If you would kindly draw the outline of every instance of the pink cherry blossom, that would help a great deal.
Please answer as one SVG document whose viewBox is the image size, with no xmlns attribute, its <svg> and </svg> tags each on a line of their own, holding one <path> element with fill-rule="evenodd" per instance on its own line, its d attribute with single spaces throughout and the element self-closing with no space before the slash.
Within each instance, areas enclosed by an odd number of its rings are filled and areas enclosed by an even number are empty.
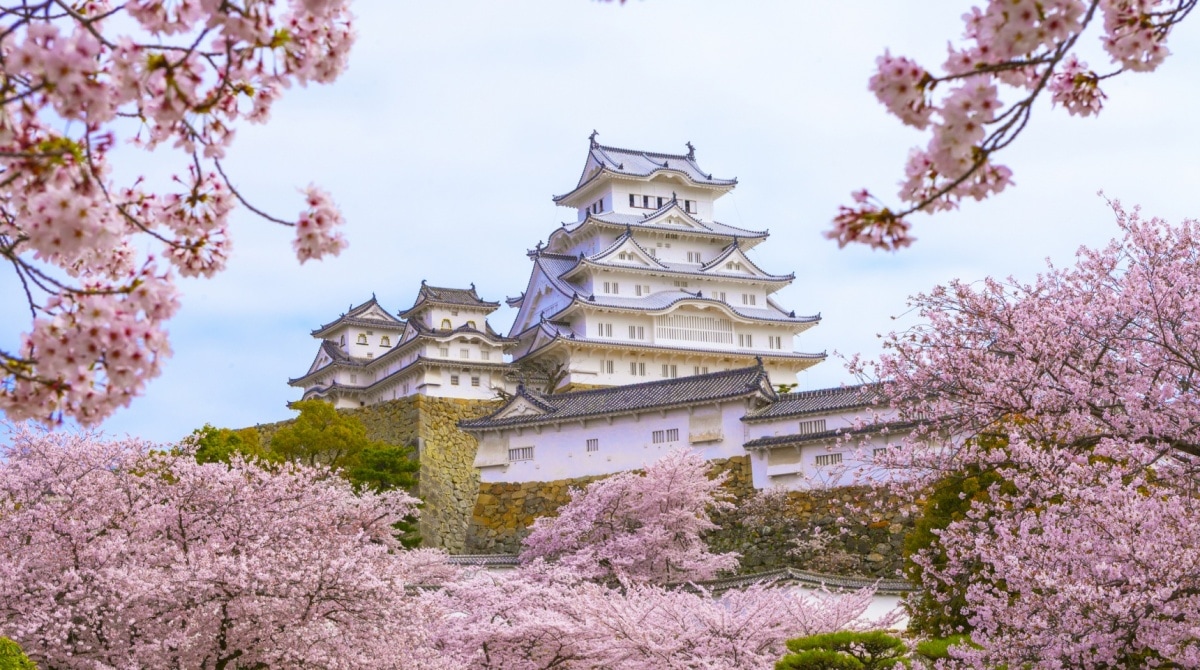
<svg viewBox="0 0 1200 670">
<path fill-rule="evenodd" d="M 140 393 L 169 353 L 164 326 L 177 307 L 173 284 L 179 276 L 210 277 L 223 269 L 230 253 L 229 216 L 238 203 L 250 206 L 229 180 L 218 162 L 230 151 L 240 121 L 264 122 L 282 91 L 295 83 L 328 83 L 344 70 L 354 34 L 347 0 L 136 0 L 122 4 L 104 0 L 76 3 L 68 13 L 57 0 L 42 0 L 6 10 L 0 32 L 6 100 L 0 119 L 0 168 L 6 175 L 0 194 L 0 255 L 12 265 L 26 291 L 32 321 L 16 351 L 0 351 L 0 407 L 12 418 L 34 418 L 51 425 L 69 417 L 93 425 Z M 310 186 L 305 210 L 296 221 L 281 220 L 249 207 L 267 219 L 297 228 L 295 251 L 300 262 L 338 253 L 346 244 L 338 229 L 344 221 L 326 194 Z M 179 154 L 178 190 L 149 191 L 139 178 L 123 184 L 113 179 L 107 156 L 118 139 L 148 149 L 171 149 Z M 117 137 L 114 123 L 119 115 L 141 122 L 134 137 Z M 115 322 L 102 325 L 81 316 L 93 308 L 114 316 Z"/>
<path fill-rule="evenodd" d="M 888 111 L 905 124 L 929 132 L 928 145 L 911 153 L 899 193 L 900 206 L 890 207 L 876 200 L 874 208 L 840 208 L 828 237 L 843 245 L 856 242 L 891 251 L 910 243 L 908 216 L 918 212 L 930 213 L 955 208 L 966 198 L 981 200 L 999 192 L 1012 183 L 1010 169 L 995 162 L 993 155 L 1010 145 L 1026 127 L 1032 115 L 1033 104 L 1044 90 L 1071 115 L 1087 116 L 1100 113 L 1105 95 L 1100 86 L 1101 81 L 1128 71 L 1151 71 L 1168 56 L 1167 38 L 1193 7 L 1191 0 L 991 0 L 964 13 L 964 42 L 950 45 L 941 73 L 934 73 L 911 59 L 885 52 L 867 86 Z M 1102 23 L 1098 37 L 1114 63 L 1113 71 L 1097 74 L 1080 61 L 1072 51 L 1094 23 Z M 933 92 L 948 87 L 950 92 L 938 101 Z"/>
<path fill-rule="evenodd" d="M 1001 479 L 964 519 L 952 522 L 939 536 L 947 561 L 935 561 L 930 553 L 916 556 L 929 586 L 969 581 L 966 611 L 979 649 L 959 649 L 962 667 L 1102 668 L 1144 666 L 1198 667 L 1200 654 L 1195 613 L 1200 606 L 1199 548 L 1200 504 L 1195 484 L 1200 460 L 1200 406 L 1194 384 L 1200 369 L 1200 223 L 1190 220 L 1173 226 L 1112 204 L 1123 236 L 1100 249 L 1081 249 L 1073 267 L 1050 268 L 1030 283 L 989 279 L 977 283 L 954 282 L 913 298 L 924 323 L 887 339 L 885 356 L 877 366 L 857 365 L 881 380 L 903 416 L 931 418 L 893 461 L 915 479 L 914 490 L 933 478 L 970 468 L 996 473 Z"/>
</svg>

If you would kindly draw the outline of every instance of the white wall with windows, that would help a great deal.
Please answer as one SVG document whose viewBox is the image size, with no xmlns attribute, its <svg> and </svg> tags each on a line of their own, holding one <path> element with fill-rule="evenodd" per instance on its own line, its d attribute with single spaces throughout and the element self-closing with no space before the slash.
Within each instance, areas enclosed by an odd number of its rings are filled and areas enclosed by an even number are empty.
<svg viewBox="0 0 1200 670">
<path fill-rule="evenodd" d="M 537 427 L 511 428 L 481 432 L 475 465 L 480 469 L 482 482 L 552 481 L 576 477 L 600 475 L 641 468 L 675 449 L 686 448 L 697 451 L 707 459 L 727 458 L 743 454 L 744 427 L 740 419 L 746 412 L 745 400 L 721 402 L 664 411 L 652 410 L 640 414 L 571 421 Z"/>
</svg>

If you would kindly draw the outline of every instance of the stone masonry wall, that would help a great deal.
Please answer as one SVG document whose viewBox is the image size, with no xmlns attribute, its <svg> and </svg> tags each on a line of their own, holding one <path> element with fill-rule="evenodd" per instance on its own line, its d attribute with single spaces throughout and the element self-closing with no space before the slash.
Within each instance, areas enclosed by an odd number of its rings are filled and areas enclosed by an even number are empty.
<svg viewBox="0 0 1200 670">
<path fill-rule="evenodd" d="M 714 552 L 736 551 L 742 555 L 742 570 L 750 573 L 787 566 L 848 575 L 895 578 L 901 566 L 903 537 L 912 524 L 899 512 L 898 500 L 880 500 L 880 492 L 858 487 L 759 496 L 752 484 L 749 459 L 743 456 L 713 461 L 713 476 L 727 472 L 726 486 L 735 505 L 733 510 L 713 516 L 720 528 L 707 539 Z M 601 477 L 587 477 L 560 481 L 482 484 L 470 522 L 465 545 L 465 553 L 517 553 L 534 519 L 552 514 L 570 499 L 570 488 L 582 488 Z M 799 548 L 794 540 L 808 538 Z M 819 530 L 814 542 L 812 531 Z"/>
</svg>

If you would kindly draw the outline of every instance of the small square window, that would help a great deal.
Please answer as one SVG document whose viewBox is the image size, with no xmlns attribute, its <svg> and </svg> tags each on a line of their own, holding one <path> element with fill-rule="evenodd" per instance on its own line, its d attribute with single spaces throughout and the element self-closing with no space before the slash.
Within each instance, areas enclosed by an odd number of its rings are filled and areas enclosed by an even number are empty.
<svg viewBox="0 0 1200 670">
<path fill-rule="evenodd" d="M 460 377 L 456 374 L 452 374 L 450 377 L 450 384 L 455 386 L 459 385 Z"/>
<path fill-rule="evenodd" d="M 594 452 L 598 451 L 598 438 L 589 438 L 586 442 L 586 448 L 587 452 Z"/>
<path fill-rule="evenodd" d="M 471 379 L 471 386 L 475 387 L 479 387 L 480 386 L 481 378 L 478 376 L 472 376 Z"/>
</svg>

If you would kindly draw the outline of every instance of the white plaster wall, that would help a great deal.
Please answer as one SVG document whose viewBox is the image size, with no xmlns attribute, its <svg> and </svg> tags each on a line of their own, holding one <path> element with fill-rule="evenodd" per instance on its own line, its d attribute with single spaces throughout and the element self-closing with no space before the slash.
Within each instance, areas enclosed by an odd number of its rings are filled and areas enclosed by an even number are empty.
<svg viewBox="0 0 1200 670">
<path fill-rule="evenodd" d="M 614 417 L 610 423 L 606 418 L 517 430 L 490 431 L 482 437 L 476 462 L 483 482 L 509 482 L 550 481 L 586 476 L 594 476 L 642 468 L 675 449 L 691 448 L 709 460 L 742 455 L 743 429 L 739 418 L 745 414 L 744 400 L 704 406 Z M 721 439 L 691 442 L 692 411 L 713 411 L 720 425 Z M 534 459 L 507 463 L 508 450 L 533 446 Z M 678 441 L 653 443 L 653 431 L 675 429 L 680 432 Z M 593 452 L 585 450 L 588 438 L 599 439 L 598 451 Z"/>
</svg>

